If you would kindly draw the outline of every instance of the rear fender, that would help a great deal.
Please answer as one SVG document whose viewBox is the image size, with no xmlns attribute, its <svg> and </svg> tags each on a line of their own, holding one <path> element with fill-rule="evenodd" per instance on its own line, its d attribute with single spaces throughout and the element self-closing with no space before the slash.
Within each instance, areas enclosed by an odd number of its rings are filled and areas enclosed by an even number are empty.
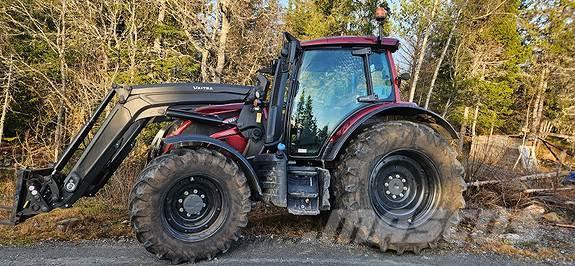
<svg viewBox="0 0 575 266">
<path fill-rule="evenodd" d="M 322 159 L 328 161 L 332 161 L 336 159 L 341 149 L 351 139 L 360 132 L 361 128 L 365 127 L 373 122 L 395 120 L 407 120 L 425 124 L 440 134 L 446 139 L 458 139 L 459 137 L 456 131 L 450 123 L 438 114 L 410 103 L 398 103 L 396 104 L 388 104 L 378 108 L 374 106 L 367 107 L 364 112 L 360 111 L 351 116 L 334 131 L 322 155 Z"/>
<path fill-rule="evenodd" d="M 217 150 L 238 164 L 245 174 L 253 196 L 258 199 L 261 199 L 262 194 L 262 190 L 257 177 L 255 170 L 246 158 L 230 145 L 220 140 L 200 135 L 184 135 L 182 136 L 176 136 L 163 139 L 163 143 L 167 145 L 172 145 L 173 148 L 183 148 L 206 147 Z"/>
</svg>

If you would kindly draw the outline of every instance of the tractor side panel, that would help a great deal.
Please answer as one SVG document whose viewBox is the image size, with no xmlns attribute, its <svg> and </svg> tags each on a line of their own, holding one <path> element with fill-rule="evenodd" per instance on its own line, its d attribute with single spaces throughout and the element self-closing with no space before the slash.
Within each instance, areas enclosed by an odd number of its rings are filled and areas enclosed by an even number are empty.
<svg viewBox="0 0 575 266">
<path fill-rule="evenodd" d="M 156 136 L 157 140 L 152 141 L 161 145 L 161 138 L 167 138 L 188 135 L 205 135 L 211 138 L 218 139 L 226 143 L 242 154 L 246 147 L 248 141 L 236 127 L 229 128 L 224 126 L 221 130 L 214 126 L 205 125 L 189 120 L 184 120 L 175 128 L 163 136 Z M 234 104 L 214 105 L 202 106 L 194 109 L 194 111 L 205 114 L 227 116 L 226 121 L 234 121 L 238 119 L 239 113 L 244 104 L 242 103 L 232 103 Z M 171 145 L 166 145 L 161 148 L 162 154 L 167 152 L 174 147 Z"/>
</svg>

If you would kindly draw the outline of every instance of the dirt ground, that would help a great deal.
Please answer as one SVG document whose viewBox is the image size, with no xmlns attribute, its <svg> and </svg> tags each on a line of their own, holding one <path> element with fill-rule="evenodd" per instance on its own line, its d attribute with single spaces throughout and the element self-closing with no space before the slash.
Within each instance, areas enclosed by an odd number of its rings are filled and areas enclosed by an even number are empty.
<svg viewBox="0 0 575 266">
<path fill-rule="evenodd" d="M 544 217 L 547 212 L 541 206 L 529 206 L 531 207 L 513 211 L 501 208 L 489 210 L 481 209 L 465 209 L 462 213 L 463 218 L 461 223 L 451 231 L 446 240 L 441 242 L 438 248 L 429 252 L 440 255 L 463 253 L 473 256 L 489 254 L 510 258 L 509 263 L 514 261 L 570 264 L 575 263 L 575 229 L 564 228 L 555 226 Z M 134 238 L 128 222 L 125 209 L 120 206 L 105 206 L 94 200 L 86 200 L 76 207 L 38 216 L 14 228 L 8 227 L 0 227 L 0 245 L 15 247 L 34 246 L 40 243 L 48 243 L 64 241 L 74 245 L 80 241 L 107 239 L 112 242 L 133 242 Z M 356 246 L 352 244 L 322 240 L 321 235 L 329 214 L 317 216 L 300 217 L 287 214 L 282 208 L 265 208 L 259 203 L 250 216 L 250 223 L 243 233 L 244 238 L 258 242 L 258 239 L 282 239 L 292 242 L 312 242 L 329 249 L 330 246 Z M 367 247 L 360 247 L 372 253 L 380 251 Z"/>
<path fill-rule="evenodd" d="M 211 260 L 199 261 L 196 265 L 299 265 L 307 264 L 320 265 L 435 265 L 457 266 L 462 265 L 534 265 L 533 261 L 508 256 L 489 253 L 471 253 L 454 250 L 427 250 L 417 254 L 406 253 L 400 256 L 390 252 L 384 253 L 374 249 L 361 246 L 321 243 L 304 239 L 291 238 L 265 237 L 253 238 L 245 237 L 236 242 L 229 251 Z M 165 263 L 158 261 L 156 257 L 149 253 L 135 240 L 89 240 L 76 242 L 45 242 L 38 244 L 15 247 L 0 247 L 0 265 L 157 265 Z"/>
</svg>

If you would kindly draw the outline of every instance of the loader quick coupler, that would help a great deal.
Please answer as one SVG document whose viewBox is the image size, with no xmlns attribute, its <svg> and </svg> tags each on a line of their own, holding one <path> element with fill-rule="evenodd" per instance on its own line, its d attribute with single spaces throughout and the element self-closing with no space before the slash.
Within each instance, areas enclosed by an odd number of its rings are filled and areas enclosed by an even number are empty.
<svg viewBox="0 0 575 266">
<path fill-rule="evenodd" d="M 10 216 L 8 220 L 1 221 L 2 224 L 9 224 L 14 225 L 22 222 L 28 218 L 43 212 L 48 212 L 54 208 L 60 200 L 60 193 L 57 182 L 53 179 L 52 168 L 32 169 L 25 168 L 18 171 L 17 176 L 16 190 Z"/>
</svg>

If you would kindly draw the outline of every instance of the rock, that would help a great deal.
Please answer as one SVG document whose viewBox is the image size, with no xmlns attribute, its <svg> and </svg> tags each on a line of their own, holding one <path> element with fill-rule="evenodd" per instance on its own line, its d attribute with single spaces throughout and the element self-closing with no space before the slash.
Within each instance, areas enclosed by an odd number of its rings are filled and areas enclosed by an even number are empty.
<svg viewBox="0 0 575 266">
<path fill-rule="evenodd" d="M 523 239 L 519 234 L 511 233 L 507 233 L 509 234 L 504 234 L 500 236 L 504 241 L 510 244 L 515 244 L 524 240 Z"/>
<path fill-rule="evenodd" d="M 535 216 L 529 214 L 524 209 L 515 212 L 512 214 L 508 229 L 509 232 L 523 234 L 529 234 L 538 229 L 539 225 Z"/>
<path fill-rule="evenodd" d="M 80 219 L 78 218 L 72 217 L 74 218 L 69 218 L 58 221 L 56 224 L 60 226 L 66 226 L 73 225 L 80 221 Z"/>
<path fill-rule="evenodd" d="M 467 238 L 470 233 L 464 227 L 460 226 L 455 226 L 450 228 L 446 231 L 444 235 L 444 239 L 447 243 L 454 244 L 458 246 L 464 246 L 466 242 Z"/>
<path fill-rule="evenodd" d="M 537 219 L 542 216 L 545 212 L 545 208 L 537 204 L 532 204 L 522 209 L 522 211 L 524 214 L 528 214 L 532 216 L 535 219 Z"/>
<path fill-rule="evenodd" d="M 503 234 L 499 236 L 505 243 L 513 245 L 529 243 L 530 242 L 538 241 L 539 239 L 538 234 L 534 231 L 535 232 L 521 234 L 511 233 Z"/>
<path fill-rule="evenodd" d="M 550 222 L 557 223 L 559 223 L 563 221 L 562 217 L 557 214 L 558 213 L 552 212 L 550 212 L 544 215 L 543 216 L 544 219 Z"/>
</svg>

